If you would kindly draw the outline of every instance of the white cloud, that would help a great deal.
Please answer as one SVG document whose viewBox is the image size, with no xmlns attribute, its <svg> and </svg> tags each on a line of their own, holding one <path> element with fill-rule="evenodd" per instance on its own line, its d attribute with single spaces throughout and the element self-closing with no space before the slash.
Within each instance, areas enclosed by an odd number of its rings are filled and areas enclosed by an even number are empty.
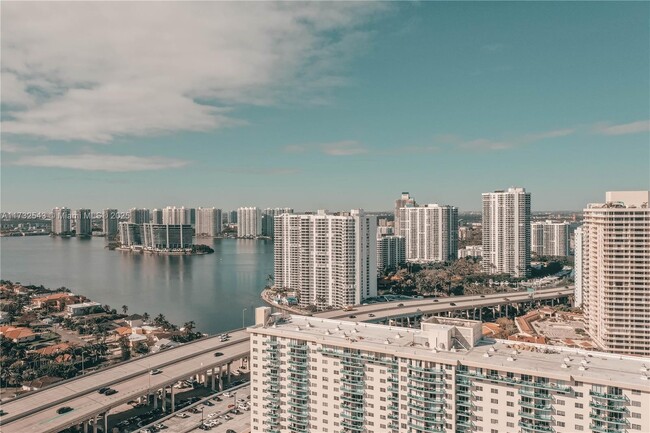
<svg viewBox="0 0 650 433">
<path fill-rule="evenodd" d="M 528 134 L 501 139 L 497 139 L 479 138 L 471 140 L 467 140 L 455 135 L 451 134 L 438 135 L 435 139 L 436 143 L 449 144 L 462 149 L 469 150 L 476 150 L 497 151 L 504 150 L 553 138 L 565 137 L 574 134 L 577 130 L 574 128 L 560 129 Z"/>
<path fill-rule="evenodd" d="M 89 154 L 63 155 L 47 155 L 29 156 L 23 157 L 13 162 L 13 165 L 39 167 L 60 168 L 90 171 L 123 172 L 181 168 L 188 165 L 189 161 L 179 159 L 159 157 L 146 157 L 123 155 L 115 155 L 87 153 Z"/>
<path fill-rule="evenodd" d="M 643 120 L 624 124 L 615 125 L 601 124 L 595 126 L 594 129 L 595 132 L 603 135 L 621 135 L 641 133 L 650 131 L 650 120 Z"/>
<path fill-rule="evenodd" d="M 3 141 L 0 144 L 0 148 L 1 152 L 14 154 L 27 153 L 45 152 L 47 150 L 46 147 L 41 145 L 37 146 L 28 146 L 20 145 Z"/>
<path fill-rule="evenodd" d="M 303 153 L 312 150 L 317 151 L 320 153 L 331 156 L 349 156 L 367 153 L 368 149 L 362 144 L 355 140 L 342 140 L 342 141 L 323 143 L 318 143 L 298 144 L 288 145 L 284 147 L 284 151 L 288 153 Z"/>
<path fill-rule="evenodd" d="M 245 104 L 275 104 L 290 101 L 323 101 L 325 90 L 343 84 L 340 67 L 367 38 L 358 26 L 387 5 L 377 3 L 339 2 L 335 3 L 207 2 L 118 2 L 30 3 L 10 2 L 2 6 L 2 84 L 4 119 L 2 126 L 5 133 L 22 134 L 60 140 L 81 140 L 100 143 L 109 142 L 119 136 L 143 136 L 183 130 L 204 131 L 238 123 L 232 109 Z"/>
</svg>

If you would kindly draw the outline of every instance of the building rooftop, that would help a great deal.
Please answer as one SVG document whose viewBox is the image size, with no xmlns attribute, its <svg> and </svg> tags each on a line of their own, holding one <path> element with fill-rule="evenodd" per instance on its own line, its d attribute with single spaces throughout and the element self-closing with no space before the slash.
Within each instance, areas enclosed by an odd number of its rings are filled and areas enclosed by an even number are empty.
<svg viewBox="0 0 650 433">
<path fill-rule="evenodd" d="M 444 349 L 432 344 L 430 332 L 423 323 L 425 330 L 358 322 L 335 320 L 293 315 L 283 322 L 263 328 L 263 333 L 284 338 L 290 338 L 398 356 L 450 364 L 461 363 L 468 366 L 505 370 L 519 374 L 542 375 L 546 377 L 567 381 L 571 380 L 605 384 L 650 391 L 650 359 L 569 348 L 503 340 L 480 339 L 473 347 L 466 345 L 462 347 L 454 345 Z M 442 320 L 433 327 L 437 328 L 457 328 L 461 333 L 473 326 L 472 321 L 455 319 L 451 321 Z M 255 325 L 249 332 L 262 332 L 262 325 Z M 480 321 L 477 329 L 480 335 Z"/>
</svg>

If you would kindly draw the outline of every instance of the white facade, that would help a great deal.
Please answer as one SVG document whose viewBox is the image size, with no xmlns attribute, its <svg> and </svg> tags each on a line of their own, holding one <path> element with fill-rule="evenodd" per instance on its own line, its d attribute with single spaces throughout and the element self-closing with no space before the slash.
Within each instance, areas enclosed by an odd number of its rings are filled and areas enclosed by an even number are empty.
<svg viewBox="0 0 650 433">
<path fill-rule="evenodd" d="M 315 305 L 319 307 L 331 306 L 340 307 L 353 304 L 359 304 L 363 298 L 375 296 L 377 292 L 376 233 L 376 218 L 365 214 L 359 210 L 354 210 L 349 213 L 334 215 L 321 211 L 313 215 L 284 214 L 275 218 L 274 267 L 275 287 L 296 290 L 301 306 Z"/>
<path fill-rule="evenodd" d="M 399 235 L 400 219 L 400 209 L 406 207 L 410 207 L 417 206 L 415 199 L 410 196 L 409 192 L 402 192 L 401 197 L 395 201 L 394 212 L 394 225 L 396 233 Z"/>
<path fill-rule="evenodd" d="M 546 221 L 540 221 L 531 223 L 531 252 L 539 256 L 555 256 L 560 257 L 569 255 L 570 249 L 569 222 L 556 222 L 548 220 Z"/>
<path fill-rule="evenodd" d="M 75 213 L 75 230 L 77 236 L 92 236 L 92 215 L 90 209 L 78 209 Z"/>
<path fill-rule="evenodd" d="M 140 245 L 142 245 L 142 234 L 141 229 L 143 225 L 126 222 L 119 222 L 119 233 L 120 245 L 123 247 L 130 247 Z"/>
<path fill-rule="evenodd" d="M 482 246 L 480 245 L 470 245 L 458 250 L 458 257 L 459 259 L 471 257 L 474 258 L 481 258 L 482 256 Z"/>
<path fill-rule="evenodd" d="M 481 322 L 436 318 L 416 329 L 297 316 L 275 321 L 265 313 L 255 326 L 248 328 L 251 338 L 251 432 L 377 433 L 443 433 L 488 432 L 505 433 L 650 432 L 650 383 L 645 359 L 499 340 L 481 341 Z"/>
<path fill-rule="evenodd" d="M 102 213 L 102 232 L 108 237 L 114 237 L 118 232 L 118 213 L 117 209 L 104 209 Z"/>
<path fill-rule="evenodd" d="M 574 255 L 574 282 L 575 286 L 574 299 L 574 303 L 576 307 L 581 307 L 583 303 L 582 276 L 583 247 L 582 238 L 583 233 L 582 231 L 582 227 L 578 227 L 574 233 L 575 254 Z"/>
<path fill-rule="evenodd" d="M 256 207 L 242 207 L 237 209 L 237 237 L 244 238 L 254 238 L 262 235 L 262 217 L 261 210 Z"/>
<path fill-rule="evenodd" d="M 51 231 L 55 234 L 69 233 L 71 230 L 71 212 L 69 208 L 57 208 L 59 207 L 53 209 L 52 214 L 52 226 Z"/>
<path fill-rule="evenodd" d="M 221 209 L 211 208 L 204 208 L 198 207 L 196 211 L 195 232 L 197 237 L 213 237 L 217 236 L 221 233 L 222 223 L 222 213 Z"/>
<path fill-rule="evenodd" d="M 584 221 L 581 238 L 581 285 L 583 306 L 590 336 L 604 349 L 618 353 L 650 356 L 650 208 L 648 204 L 650 192 L 646 191 L 627 192 L 608 192 L 606 198 L 607 202 L 602 204 L 590 204 L 584 211 Z"/>
<path fill-rule="evenodd" d="M 286 208 L 266 208 L 262 213 L 262 235 L 267 237 L 274 238 L 274 217 L 287 213 L 291 214 L 294 213 L 293 208 L 284 207 Z"/>
<path fill-rule="evenodd" d="M 396 236 L 388 235 L 388 236 L 377 237 L 377 266 L 378 270 L 393 269 L 406 262 L 406 245 L 405 238 L 401 236 Z"/>
<path fill-rule="evenodd" d="M 154 224 L 163 224 L 163 210 L 161 209 L 153 209 L 151 213 L 151 222 Z"/>
<path fill-rule="evenodd" d="M 458 239 L 458 208 L 446 205 L 429 204 L 424 206 L 414 207 L 403 207 L 399 209 L 399 229 L 398 234 L 406 239 L 406 260 L 412 262 L 443 262 L 457 259 Z"/>
<path fill-rule="evenodd" d="M 522 188 L 510 188 L 506 191 L 498 191 L 482 194 L 482 201 L 483 271 L 492 274 L 507 273 L 514 277 L 521 278 L 529 275 L 531 248 L 530 218 L 531 212 L 531 195 Z"/>
<path fill-rule="evenodd" d="M 162 209 L 162 224 L 175 225 L 191 225 L 191 219 L 192 209 L 183 207 L 168 206 Z"/>
</svg>

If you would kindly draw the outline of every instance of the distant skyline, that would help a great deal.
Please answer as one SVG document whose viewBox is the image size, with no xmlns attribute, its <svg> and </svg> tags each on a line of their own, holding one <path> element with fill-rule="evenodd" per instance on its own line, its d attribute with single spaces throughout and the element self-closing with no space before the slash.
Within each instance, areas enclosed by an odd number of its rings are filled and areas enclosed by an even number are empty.
<svg viewBox="0 0 650 433">
<path fill-rule="evenodd" d="M 650 190 L 650 2 L 620 2 L 226 3 L 214 2 L 57 3 L 5 2 L 0 3 L 2 96 L 1 177 L 2 211 L 45 211 L 57 206 L 92 209 L 179 206 L 214 206 L 229 210 L 242 206 L 343 210 L 360 207 L 370 211 L 390 210 L 402 191 L 408 191 L 420 203 L 451 204 L 462 212 L 480 210 L 482 193 L 519 185 L 532 193 L 532 210 L 581 210 L 588 202 L 602 202 L 605 191 Z"/>
</svg>

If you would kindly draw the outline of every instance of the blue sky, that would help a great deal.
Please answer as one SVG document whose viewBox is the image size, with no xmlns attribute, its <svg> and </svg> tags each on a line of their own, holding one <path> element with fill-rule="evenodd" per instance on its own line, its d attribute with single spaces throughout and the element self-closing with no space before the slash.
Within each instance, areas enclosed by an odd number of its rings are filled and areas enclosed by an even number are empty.
<svg viewBox="0 0 650 433">
<path fill-rule="evenodd" d="M 479 210 L 481 192 L 522 185 L 532 192 L 533 210 L 580 209 L 588 202 L 603 201 L 605 191 L 650 188 L 650 4 L 641 2 L 611 3 L 587 2 L 459 3 L 272 3 L 169 3 L 57 4 L 3 3 L 2 8 L 2 210 L 38 211 L 58 206 L 102 208 L 108 207 L 215 206 L 230 209 L 246 205 L 291 206 L 297 209 L 390 209 L 401 191 L 410 191 L 419 202 L 457 205 L 462 210 Z"/>
</svg>

